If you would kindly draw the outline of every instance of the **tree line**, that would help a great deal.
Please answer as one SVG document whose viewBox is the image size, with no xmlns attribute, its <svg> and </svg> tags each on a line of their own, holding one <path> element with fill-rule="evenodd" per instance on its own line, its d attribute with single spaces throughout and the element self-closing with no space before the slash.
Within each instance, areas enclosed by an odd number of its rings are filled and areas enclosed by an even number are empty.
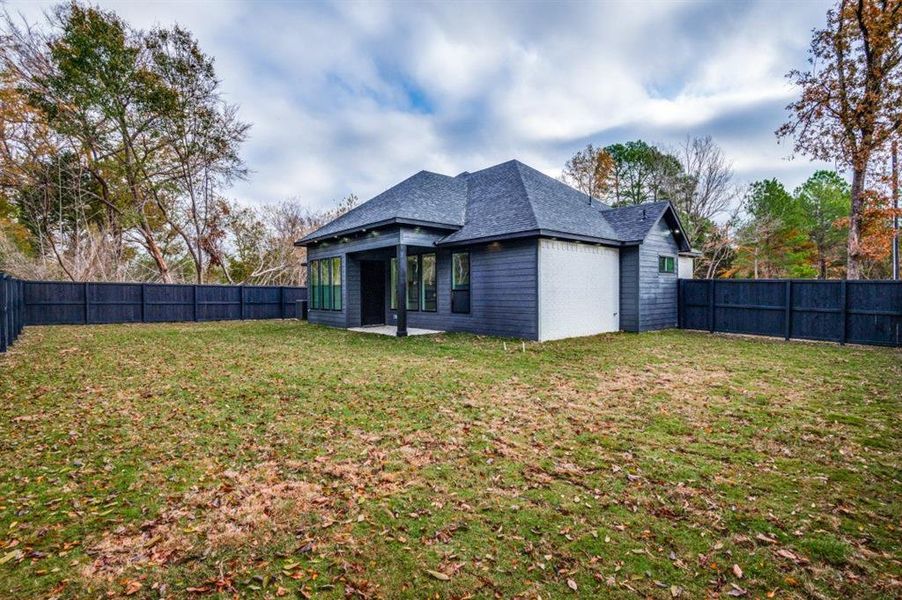
<svg viewBox="0 0 902 600">
<path fill-rule="evenodd" d="M 300 284 L 304 279 L 304 250 L 293 247 L 293 241 L 356 205 L 357 197 L 350 195 L 330 211 L 312 212 L 295 200 L 258 208 L 243 205 L 227 197 L 232 184 L 249 176 L 240 151 L 251 127 L 223 97 L 212 57 L 204 53 L 190 32 L 178 26 L 138 31 L 111 12 L 75 1 L 55 7 L 40 25 L 3 13 L 0 29 L 0 269 L 22 277 L 47 279 L 225 282 Z M 810 69 L 787 74 L 800 93 L 777 136 L 791 142 L 796 153 L 835 163 L 837 171 L 818 171 L 794 191 L 774 178 L 738 187 L 731 162 L 710 136 L 688 138 L 673 149 L 639 140 L 581 149 L 565 164 L 562 179 L 588 194 L 616 206 L 667 199 L 675 205 L 692 246 L 700 252 L 697 277 L 889 277 L 892 215 L 887 160 L 891 142 L 902 134 L 902 0 L 840 0 L 828 14 L 825 28 L 814 31 L 809 51 Z"/>
<path fill-rule="evenodd" d="M 892 220 L 900 214 L 892 208 L 893 189 L 887 164 L 892 143 L 902 135 L 902 0 L 840 0 L 827 14 L 827 27 L 813 31 L 809 52 L 809 70 L 792 70 L 787 76 L 799 91 L 799 98 L 788 106 L 789 118 L 776 132 L 778 139 L 792 141 L 794 152 L 832 163 L 852 176 L 850 182 L 834 171 L 818 171 L 792 193 L 777 179 L 758 181 L 741 190 L 735 185 L 732 166 L 710 137 L 694 138 L 671 150 L 638 140 L 597 148 L 591 145 L 576 153 L 564 166 L 562 179 L 581 190 L 615 206 L 667 199 L 676 206 L 692 246 L 704 254 L 696 263 L 697 277 L 812 277 L 885 278 L 891 276 Z"/>
<path fill-rule="evenodd" d="M 668 149 L 639 140 L 613 144 L 599 148 L 589 145 L 576 153 L 565 164 L 561 180 L 614 207 L 666 200 L 672 203 L 680 216 L 687 239 L 702 255 L 696 262 L 696 277 L 783 278 L 840 278 L 846 275 L 846 254 L 851 206 L 851 184 L 835 171 L 821 170 L 815 172 L 801 185 L 791 192 L 777 179 L 760 180 L 743 187 L 736 183 L 732 165 L 711 137 L 687 138 L 678 148 Z M 885 278 L 891 275 L 892 213 L 887 195 L 871 190 L 865 199 L 860 238 L 860 275 L 869 278 Z"/>
<path fill-rule="evenodd" d="M 303 253 L 292 242 L 357 202 L 352 195 L 329 213 L 312 213 L 294 201 L 252 209 L 227 198 L 228 187 L 249 174 L 239 152 L 250 127 L 238 117 L 237 107 L 224 101 L 212 58 L 202 51 L 190 32 L 178 26 L 138 32 L 112 12 L 75 2 L 60 5 L 47 14 L 45 24 L 29 24 L 5 12 L 0 32 L 0 268 L 23 277 L 111 280 L 225 282 L 297 284 L 304 280 Z"/>
</svg>

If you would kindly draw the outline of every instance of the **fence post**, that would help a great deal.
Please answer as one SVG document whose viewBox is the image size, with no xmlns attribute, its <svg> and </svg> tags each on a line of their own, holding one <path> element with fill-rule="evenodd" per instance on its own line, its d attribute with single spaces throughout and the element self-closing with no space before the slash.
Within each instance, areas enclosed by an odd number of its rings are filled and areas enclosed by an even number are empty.
<svg viewBox="0 0 902 600">
<path fill-rule="evenodd" d="M 715 281 L 717 280 L 713 279 L 709 279 L 709 286 L 708 292 L 709 298 L 709 330 L 712 334 L 715 330 Z"/>
<path fill-rule="evenodd" d="M 848 280 L 844 278 L 841 282 L 841 317 L 842 321 L 841 326 L 840 344 L 845 346 L 847 335 L 847 315 L 848 311 L 847 300 L 848 293 L 847 292 Z"/>
<path fill-rule="evenodd" d="M 682 284 L 682 280 L 678 278 L 677 281 L 677 318 L 677 328 L 683 328 L 683 293 L 684 286 Z"/>
<path fill-rule="evenodd" d="M 7 316 L 8 312 L 7 303 L 7 275 L 0 273 L 0 352 L 5 352 L 8 346 L 7 341 L 7 332 L 8 328 L 7 323 Z"/>
<path fill-rule="evenodd" d="M 141 321 L 142 323 L 146 322 L 146 307 L 145 309 L 146 301 L 146 289 L 145 291 L 146 286 L 143 282 L 140 285 L 141 295 L 140 293 L 141 301 L 140 313 L 141 315 Z"/>
<path fill-rule="evenodd" d="M 15 322 L 15 331 L 14 335 L 16 338 L 20 334 L 23 327 L 22 320 L 22 299 L 24 292 L 24 284 L 19 280 L 14 280 L 13 283 L 15 291 L 15 308 L 14 312 Z"/>
<path fill-rule="evenodd" d="M 18 327 L 17 336 L 24 328 L 24 281 L 19 280 L 18 283 L 19 294 L 18 295 L 17 317 Z"/>
<path fill-rule="evenodd" d="M 198 322 L 198 288 L 197 284 L 192 286 L 193 292 L 193 321 Z"/>
<path fill-rule="evenodd" d="M 790 340 L 791 330 L 792 296 L 792 280 L 786 280 L 785 301 L 785 339 Z"/>
<path fill-rule="evenodd" d="M 89 325 L 89 306 L 88 287 L 88 283 L 84 281 L 83 285 L 84 307 L 84 323 Z"/>
<path fill-rule="evenodd" d="M 244 286 L 243 284 L 239 287 L 240 291 L 241 311 L 241 320 L 245 320 L 245 295 Z"/>
<path fill-rule="evenodd" d="M 279 319 L 285 319 L 284 308 L 284 287 L 279 285 Z"/>
</svg>

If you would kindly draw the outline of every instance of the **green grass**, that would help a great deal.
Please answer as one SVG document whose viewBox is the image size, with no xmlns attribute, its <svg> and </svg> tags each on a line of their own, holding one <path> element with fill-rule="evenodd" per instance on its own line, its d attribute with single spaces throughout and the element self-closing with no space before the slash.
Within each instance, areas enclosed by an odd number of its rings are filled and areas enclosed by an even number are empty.
<svg viewBox="0 0 902 600">
<path fill-rule="evenodd" d="M 899 597 L 902 577 L 902 485 L 900 481 L 902 354 L 898 350 L 797 343 L 680 332 L 610 335 L 527 346 L 465 335 L 395 339 L 287 322 L 28 328 L 0 366 L 0 597 L 192 597 L 200 595 L 363 597 L 699 597 L 747 592 L 748 597 Z"/>
</svg>

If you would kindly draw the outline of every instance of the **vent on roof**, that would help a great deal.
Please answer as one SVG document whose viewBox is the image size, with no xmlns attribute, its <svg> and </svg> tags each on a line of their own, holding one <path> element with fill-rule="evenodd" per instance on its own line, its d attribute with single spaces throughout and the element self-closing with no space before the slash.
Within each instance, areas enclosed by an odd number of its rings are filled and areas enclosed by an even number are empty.
<svg viewBox="0 0 902 600">
<path fill-rule="evenodd" d="M 647 216 L 646 215 L 646 209 L 643 209 L 641 218 L 643 221 L 646 220 Z"/>
<path fill-rule="evenodd" d="M 464 177 L 469 176 L 470 173 L 466 171 L 464 171 L 457 175 L 456 177 Z"/>
</svg>

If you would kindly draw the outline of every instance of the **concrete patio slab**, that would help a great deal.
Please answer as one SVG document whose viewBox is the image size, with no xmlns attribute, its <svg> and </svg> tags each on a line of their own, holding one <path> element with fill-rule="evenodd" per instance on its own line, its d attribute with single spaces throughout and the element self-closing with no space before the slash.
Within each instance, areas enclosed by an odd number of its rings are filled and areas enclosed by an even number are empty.
<svg viewBox="0 0 902 600">
<path fill-rule="evenodd" d="M 348 329 L 351 331 L 391 336 L 397 336 L 397 326 L 379 325 L 372 326 L 354 327 Z M 443 331 L 426 329 L 412 328 L 407 328 L 408 336 L 429 335 L 443 333 Z"/>
</svg>

